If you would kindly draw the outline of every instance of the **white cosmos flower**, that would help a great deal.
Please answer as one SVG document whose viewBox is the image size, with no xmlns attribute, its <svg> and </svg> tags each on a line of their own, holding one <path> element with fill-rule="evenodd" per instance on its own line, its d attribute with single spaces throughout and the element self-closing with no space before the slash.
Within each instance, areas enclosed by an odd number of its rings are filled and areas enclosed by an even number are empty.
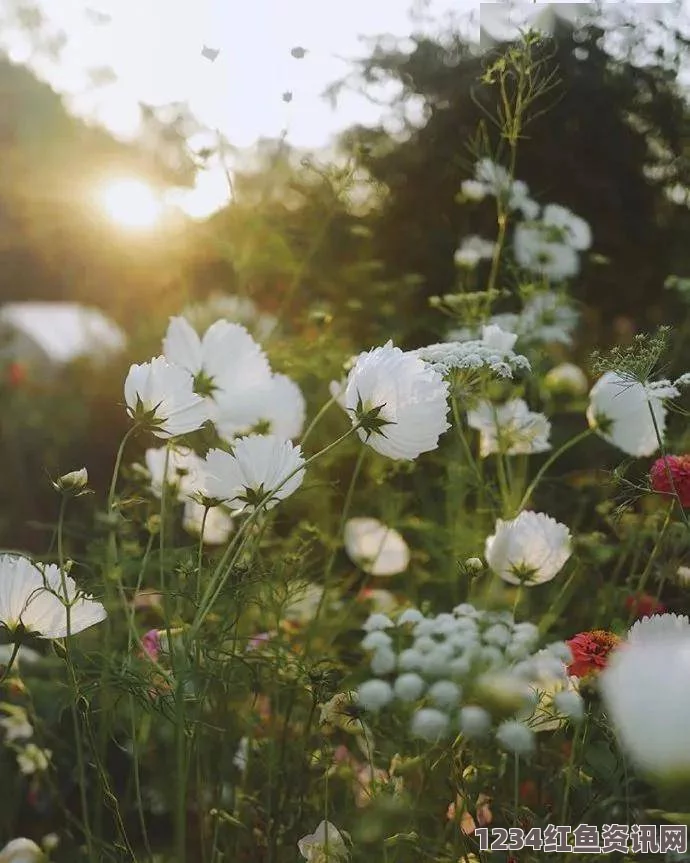
<svg viewBox="0 0 690 863">
<path fill-rule="evenodd" d="M 75 634 L 105 619 L 106 613 L 103 605 L 87 596 L 79 595 L 75 581 L 68 575 L 61 576 L 58 565 L 48 565 L 40 569 L 28 558 L 12 555 L 0 555 L 0 624 L 12 632 L 21 626 L 28 632 L 44 638 L 64 638 L 68 633 L 67 610 L 63 597 L 70 605 L 69 633 Z"/>
<path fill-rule="evenodd" d="M 224 545 L 233 531 L 234 525 L 232 518 L 226 510 L 219 506 L 209 508 L 204 522 L 205 507 L 196 501 L 190 500 L 185 503 L 182 526 L 187 532 L 200 537 L 203 524 L 203 543 L 209 545 Z"/>
<path fill-rule="evenodd" d="M 40 847 L 30 839 L 21 837 L 12 840 L 5 845 L 0 851 L 0 863 L 41 863 L 47 859 Z"/>
<path fill-rule="evenodd" d="M 167 484 L 172 487 L 176 497 L 181 500 L 189 496 L 200 489 L 201 478 L 200 473 L 202 461 L 191 449 L 184 447 L 175 448 L 171 447 L 167 459 Z M 150 475 L 151 489 L 155 497 L 161 497 L 166 466 L 166 447 L 148 449 L 145 454 L 145 464 Z"/>
<path fill-rule="evenodd" d="M 500 452 L 509 455 L 541 453 L 550 450 L 551 446 L 548 439 L 551 431 L 551 423 L 543 414 L 530 411 L 528 406 L 522 399 L 514 399 L 498 407 L 487 401 L 482 402 L 475 410 L 467 412 L 468 425 L 480 432 L 480 457 L 484 458 L 491 454 Z"/>
<path fill-rule="evenodd" d="M 348 377 L 344 401 L 355 425 L 359 409 L 364 413 L 380 408 L 376 419 L 384 424 L 374 429 L 358 429 L 359 438 L 377 452 L 394 459 L 413 460 L 422 453 L 437 449 L 439 437 L 451 426 L 445 419 L 449 409 L 448 400 L 449 387 L 443 376 L 412 353 L 405 353 L 390 342 L 360 356 Z"/>
<path fill-rule="evenodd" d="M 147 363 L 131 366 L 124 385 L 124 393 L 129 415 L 136 419 L 143 414 L 150 415 L 151 430 L 157 437 L 166 438 L 189 433 L 198 430 L 209 418 L 208 410 L 203 398 L 194 392 L 192 376 L 185 369 L 169 364 L 164 357 L 157 357 Z"/>
<path fill-rule="evenodd" d="M 423 453 L 437 448 L 439 437 L 451 427 L 445 418 L 448 411 L 448 384 L 439 373 L 413 354 L 403 352 L 389 341 L 383 346 L 360 355 L 348 377 L 344 401 L 355 425 L 359 409 L 364 413 L 379 408 L 376 420 L 383 424 L 373 429 L 357 429 L 358 436 L 375 451 L 389 458 L 411 460 Z"/>
<path fill-rule="evenodd" d="M 243 326 L 224 320 L 216 321 L 201 338 L 185 318 L 173 317 L 170 322 L 163 344 L 165 356 L 169 362 L 188 371 L 194 378 L 197 392 L 204 394 L 209 414 L 221 435 L 229 439 L 236 434 L 251 429 L 261 418 L 261 414 L 271 398 L 272 374 L 269 363 L 262 350 Z"/>
<path fill-rule="evenodd" d="M 550 204 L 544 208 L 541 219 L 544 224 L 561 232 L 564 241 L 574 249 L 580 251 L 584 251 L 590 248 L 592 243 L 592 235 L 590 227 L 586 221 L 565 207 L 555 204 Z"/>
<path fill-rule="evenodd" d="M 664 782 L 685 781 L 690 777 L 690 724 L 687 719 L 690 712 L 690 635 L 683 628 L 676 635 L 658 639 L 644 638 L 630 642 L 614 651 L 598 679 L 598 687 L 602 695 L 606 711 L 611 720 L 621 744 L 637 768 L 651 778 Z"/>
<path fill-rule="evenodd" d="M 606 372 L 595 384 L 590 392 L 588 409 L 586 414 L 590 427 L 594 427 L 603 438 L 627 454 L 638 457 L 650 456 L 657 451 L 659 444 L 650 408 L 663 441 L 667 413 L 663 399 L 679 396 L 678 390 L 671 386 L 656 387 L 652 384 L 645 384 L 625 378 L 615 372 Z"/>
<path fill-rule="evenodd" d="M 483 259 L 491 259 L 494 253 L 495 247 L 495 243 L 474 235 L 463 238 L 460 247 L 456 250 L 454 258 L 456 265 L 462 267 L 473 268 Z"/>
<path fill-rule="evenodd" d="M 520 266 L 527 270 L 538 273 L 549 280 L 559 281 L 576 276 L 579 270 L 579 256 L 572 246 L 554 239 L 548 227 L 538 222 L 516 225 L 513 240 L 513 247 L 516 260 Z"/>
<path fill-rule="evenodd" d="M 374 518 L 357 517 L 348 520 L 344 529 L 344 541 L 347 554 L 362 570 L 373 576 L 393 576 L 406 570 L 409 564 L 410 552 L 406 542 L 398 532 Z"/>
<path fill-rule="evenodd" d="M 304 836 L 298 842 L 298 849 L 303 858 L 310 863 L 333 863 L 348 859 L 348 853 L 344 838 L 333 824 L 327 821 L 321 821 L 314 833 Z"/>
<path fill-rule="evenodd" d="M 497 520 L 494 534 L 486 539 L 485 556 L 490 568 L 506 582 L 517 585 L 523 584 L 529 586 L 543 583 L 552 580 L 562 568 L 572 553 L 570 532 L 567 527 L 543 513 L 524 511 L 511 521 Z"/>
<path fill-rule="evenodd" d="M 669 613 L 664 613 L 643 618 L 635 622 L 629 630 L 627 636 L 627 642 L 632 643 L 637 643 L 662 640 L 669 638 L 673 639 L 680 635 L 690 636 L 690 620 L 688 616 Z"/>
<path fill-rule="evenodd" d="M 301 435 L 304 425 L 306 414 L 306 403 L 303 395 L 298 385 L 288 377 L 282 374 L 275 374 L 272 378 L 269 392 L 262 408 L 259 422 L 264 422 L 268 424 L 270 433 L 285 439 L 295 439 Z"/>
<path fill-rule="evenodd" d="M 272 508 L 299 488 L 304 478 L 303 459 L 300 446 L 295 446 L 289 441 L 273 435 L 260 435 L 252 434 L 234 441 L 232 454 L 216 449 L 209 452 L 205 460 L 205 490 L 208 495 L 223 501 L 232 508 L 253 510 L 269 492 L 274 492 L 264 505 L 267 510 Z"/>
</svg>

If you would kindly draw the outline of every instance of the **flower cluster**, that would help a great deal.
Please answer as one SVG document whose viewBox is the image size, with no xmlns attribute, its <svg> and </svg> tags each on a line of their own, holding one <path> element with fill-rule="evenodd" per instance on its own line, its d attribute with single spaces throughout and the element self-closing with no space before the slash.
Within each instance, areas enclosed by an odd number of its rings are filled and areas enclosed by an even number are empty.
<svg viewBox="0 0 690 863">
<path fill-rule="evenodd" d="M 556 344 L 571 345 L 573 340 L 573 333 L 578 323 L 579 315 L 566 295 L 550 291 L 539 291 L 530 296 L 519 313 L 507 312 L 496 314 L 489 318 L 488 323 L 515 334 L 523 345 Z M 478 338 L 478 330 L 465 327 L 451 330 L 447 337 L 451 341 L 465 341 Z"/>
<path fill-rule="evenodd" d="M 483 327 L 481 340 L 451 341 L 434 344 L 414 351 L 415 355 L 445 375 L 454 370 L 475 370 L 485 369 L 501 378 L 512 378 L 515 371 L 530 371 L 530 364 L 526 357 L 515 353 L 512 348 L 517 338 L 515 334 L 501 330 L 499 326 L 493 324 Z"/>
<path fill-rule="evenodd" d="M 147 363 L 132 366 L 125 382 L 125 399 L 130 415 L 161 438 L 175 437 L 198 430 L 208 421 L 212 422 L 221 438 L 230 440 L 237 435 L 247 433 L 260 426 L 284 438 L 293 439 L 301 434 L 305 416 L 305 400 L 297 385 L 287 377 L 273 372 L 263 350 L 242 325 L 222 319 L 215 321 L 201 337 L 184 317 L 172 317 L 163 341 L 163 354 Z"/>
<path fill-rule="evenodd" d="M 367 633 L 361 646 L 371 653 L 370 669 L 374 677 L 358 687 L 359 704 L 373 713 L 396 701 L 411 711 L 410 730 L 412 735 L 432 742 L 459 732 L 470 739 L 484 740 L 493 732 L 500 745 L 520 755 L 532 751 L 534 731 L 531 726 L 541 718 L 535 714 L 540 700 L 540 689 L 549 684 L 555 691 L 561 683 L 565 698 L 559 691 L 553 696 L 562 718 L 581 715 L 579 700 L 567 686 L 566 664 L 573 658 L 567 645 L 557 642 L 537 652 L 538 628 L 530 623 L 517 623 L 509 612 L 482 611 L 469 604 L 460 604 L 451 612 L 427 617 L 415 609 L 407 609 L 394 621 L 382 614 L 372 614 L 363 626 Z"/>
</svg>

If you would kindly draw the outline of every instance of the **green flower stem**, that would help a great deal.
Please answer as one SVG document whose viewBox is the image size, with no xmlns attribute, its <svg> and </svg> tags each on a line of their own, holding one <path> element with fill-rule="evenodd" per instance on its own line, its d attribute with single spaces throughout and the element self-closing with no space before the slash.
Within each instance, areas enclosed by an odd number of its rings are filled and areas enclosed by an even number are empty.
<svg viewBox="0 0 690 863">
<path fill-rule="evenodd" d="M 7 664 L 3 673 L 0 677 L 0 685 L 2 685 L 7 677 L 8 677 L 18 654 L 21 644 L 21 638 L 16 636 L 15 635 L 15 640 L 11 654 Z"/>
<path fill-rule="evenodd" d="M 231 574 L 242 547 L 239 541 L 244 539 L 249 528 L 259 516 L 264 507 L 275 495 L 292 477 L 335 448 L 352 435 L 360 426 L 356 423 L 342 435 L 330 444 L 306 460 L 304 464 L 292 471 L 273 489 L 269 490 L 245 521 L 227 548 L 214 571 L 189 631 L 189 640 L 195 637 Z"/>
<path fill-rule="evenodd" d="M 355 487 L 362 467 L 365 454 L 365 446 L 361 445 L 346 494 L 339 522 L 337 540 L 332 549 L 328 559 L 324 574 L 323 590 L 321 594 L 317 608 L 309 626 L 304 651 L 305 655 L 308 655 L 309 648 L 316 628 L 324 607 L 330 585 L 333 569 L 338 552 L 342 544 L 344 528 L 352 503 Z"/>
<path fill-rule="evenodd" d="M 663 524 L 651 553 L 648 559 L 637 586 L 637 594 L 643 594 L 646 585 L 654 563 L 658 555 L 671 522 L 671 517 L 676 504 L 676 500 L 674 497 L 667 511 Z M 634 607 L 630 615 L 630 622 L 634 616 Z"/>
<path fill-rule="evenodd" d="M 519 504 L 517 509 L 519 513 L 528 502 L 532 494 L 547 471 L 555 462 L 562 455 L 577 444 L 595 433 L 594 429 L 588 428 L 565 443 L 546 460 L 528 487 Z"/>
<path fill-rule="evenodd" d="M 85 764 L 81 725 L 77 708 L 80 697 L 80 692 L 71 656 L 69 637 L 71 633 L 71 608 L 67 592 L 64 568 L 65 568 L 63 541 L 64 521 L 67 497 L 62 495 L 58 519 L 57 534 L 58 560 L 63 592 L 63 599 L 66 611 L 67 637 L 62 641 L 63 651 L 72 697 L 70 703 L 70 710 L 75 741 L 75 746 L 79 779 L 80 798 L 82 813 L 82 820 L 89 858 L 94 859 L 94 845 L 90 821 Z"/>
<path fill-rule="evenodd" d="M 300 439 L 300 446 L 303 447 L 310 436 L 314 429 L 333 404 L 335 404 L 337 400 L 334 396 L 322 406 L 312 420 Z"/>
</svg>

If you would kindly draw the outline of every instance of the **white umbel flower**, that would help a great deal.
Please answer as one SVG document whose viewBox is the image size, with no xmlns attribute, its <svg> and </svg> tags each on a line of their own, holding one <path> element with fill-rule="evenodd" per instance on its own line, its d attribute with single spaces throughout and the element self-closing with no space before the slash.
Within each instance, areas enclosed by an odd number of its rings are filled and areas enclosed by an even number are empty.
<svg viewBox="0 0 690 863">
<path fill-rule="evenodd" d="M 589 424 L 607 441 L 629 455 L 639 457 L 652 456 L 660 446 L 651 412 L 654 416 L 659 433 L 663 441 L 667 413 L 663 400 L 679 396 L 678 390 L 672 386 L 657 387 L 631 380 L 611 371 L 604 374 L 596 383 L 590 392 L 588 409 L 586 414 Z"/>
<path fill-rule="evenodd" d="M 409 564 L 410 552 L 406 542 L 398 532 L 373 518 L 358 517 L 349 519 L 345 525 L 344 532 L 345 549 L 351 560 L 367 573 L 374 576 L 393 576 L 406 570 Z"/>
<path fill-rule="evenodd" d="M 232 454 L 216 449 L 209 452 L 205 460 L 205 488 L 208 495 L 223 501 L 231 508 L 253 510 L 269 493 L 274 492 L 264 504 L 266 509 L 272 509 L 277 503 L 293 494 L 302 484 L 304 477 L 304 460 L 299 446 L 295 446 L 289 441 L 273 435 L 251 435 L 236 440 Z"/>
<path fill-rule="evenodd" d="M 156 497 L 161 497 L 167 460 L 167 485 L 172 488 L 172 492 L 177 499 L 181 500 L 188 497 L 200 488 L 201 479 L 200 472 L 202 461 L 191 449 L 182 447 L 176 448 L 171 447 L 168 454 L 165 447 L 148 449 L 145 454 L 145 464 L 150 476 L 151 490 Z"/>
<path fill-rule="evenodd" d="M 313 834 L 309 834 L 298 841 L 298 850 L 307 863 L 333 863 L 348 859 L 348 853 L 344 838 L 333 824 L 322 820 Z"/>
<path fill-rule="evenodd" d="M 53 639 L 66 637 L 68 633 L 66 602 L 70 604 L 69 621 L 69 633 L 75 634 L 105 619 L 106 611 L 100 603 L 87 596 L 79 595 L 75 581 L 68 575 L 61 576 L 59 568 L 55 565 L 44 566 L 42 571 L 32 562 L 26 558 L 12 555 L 0 555 L 0 623 L 13 633 L 21 625 L 24 630 L 43 638 Z"/>
<path fill-rule="evenodd" d="M 217 320 L 201 338 L 184 317 L 172 317 L 163 343 L 164 353 L 168 362 L 186 370 L 194 377 L 197 391 L 204 396 L 210 416 L 222 436 L 229 439 L 236 434 L 251 429 L 261 418 L 262 409 L 270 403 L 273 379 L 269 363 L 261 348 L 242 325 L 224 320 Z"/>
<path fill-rule="evenodd" d="M 154 435 L 163 438 L 173 437 L 198 430 L 209 418 L 208 410 L 203 398 L 194 392 L 192 375 L 182 368 L 172 365 L 163 357 L 157 357 L 147 363 L 131 366 L 124 385 L 124 393 L 129 415 L 136 419 L 144 418 Z"/>
<path fill-rule="evenodd" d="M 226 543 L 234 528 L 233 520 L 229 513 L 219 506 L 209 508 L 204 521 L 205 506 L 195 501 L 190 500 L 185 503 L 182 526 L 189 533 L 195 536 L 201 536 L 203 525 L 203 543 L 207 545 L 222 545 Z"/>
<path fill-rule="evenodd" d="M 690 636 L 683 631 L 674 636 L 657 640 L 644 638 L 629 643 L 615 651 L 609 658 L 608 665 L 599 675 L 598 683 L 606 709 L 622 746 L 638 769 L 653 779 L 663 782 L 686 781 L 690 778 L 690 726 L 688 719 L 690 708 L 688 681 L 690 677 Z"/>
<path fill-rule="evenodd" d="M 343 399 L 355 424 L 357 416 L 378 410 L 374 428 L 358 428 L 360 439 L 377 452 L 392 459 L 413 460 L 421 454 L 437 448 L 439 438 L 450 426 L 447 421 L 449 389 L 441 374 L 412 354 L 404 352 L 390 342 L 360 356 L 349 375 Z"/>
<path fill-rule="evenodd" d="M 670 613 L 651 615 L 635 622 L 629 630 L 627 636 L 627 642 L 632 643 L 638 643 L 670 639 L 683 635 L 690 637 L 690 620 L 687 616 Z"/>
<path fill-rule="evenodd" d="M 540 453 L 552 449 L 548 439 L 551 429 L 551 423 L 543 414 L 530 411 L 528 405 L 521 399 L 514 399 L 498 407 L 487 401 L 482 402 L 476 409 L 468 412 L 468 425 L 480 432 L 480 457 L 484 458 L 491 454 L 502 452 L 507 455 L 528 454 Z"/>
<path fill-rule="evenodd" d="M 529 755 L 535 750 L 535 736 L 533 731 L 528 727 L 522 723 L 516 720 L 506 720 L 499 725 L 496 732 L 496 739 L 501 746 L 517 755 Z"/>
<path fill-rule="evenodd" d="M 485 557 L 492 570 L 510 584 L 531 586 L 552 580 L 562 568 L 572 553 L 570 532 L 567 527 L 543 513 L 524 511 L 511 521 L 497 520 L 494 534 L 486 539 Z"/>
</svg>

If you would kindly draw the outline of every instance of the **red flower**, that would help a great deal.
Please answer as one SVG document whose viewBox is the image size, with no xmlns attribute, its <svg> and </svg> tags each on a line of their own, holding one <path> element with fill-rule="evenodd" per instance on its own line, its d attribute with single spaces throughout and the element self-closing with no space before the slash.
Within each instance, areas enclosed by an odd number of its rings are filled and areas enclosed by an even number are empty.
<svg viewBox="0 0 690 863">
<path fill-rule="evenodd" d="M 609 653 L 617 646 L 620 640 L 616 635 L 604 630 L 594 630 L 586 632 L 579 633 L 567 642 L 573 657 L 573 661 L 568 667 L 568 674 L 579 678 L 599 671 L 606 666 Z"/>
<path fill-rule="evenodd" d="M 27 371 L 25 365 L 18 361 L 14 361 L 9 364 L 6 371 L 7 381 L 10 387 L 15 388 L 19 387 L 26 381 L 27 375 Z"/>
<path fill-rule="evenodd" d="M 629 595 L 625 601 L 625 607 L 637 619 L 663 613 L 667 610 L 666 606 L 659 602 L 652 596 L 648 594 Z"/>
<path fill-rule="evenodd" d="M 690 455 L 683 455 L 679 456 L 672 455 L 656 459 L 650 470 L 650 481 L 651 487 L 656 493 L 674 494 L 674 488 L 683 507 L 690 507 Z"/>
</svg>

